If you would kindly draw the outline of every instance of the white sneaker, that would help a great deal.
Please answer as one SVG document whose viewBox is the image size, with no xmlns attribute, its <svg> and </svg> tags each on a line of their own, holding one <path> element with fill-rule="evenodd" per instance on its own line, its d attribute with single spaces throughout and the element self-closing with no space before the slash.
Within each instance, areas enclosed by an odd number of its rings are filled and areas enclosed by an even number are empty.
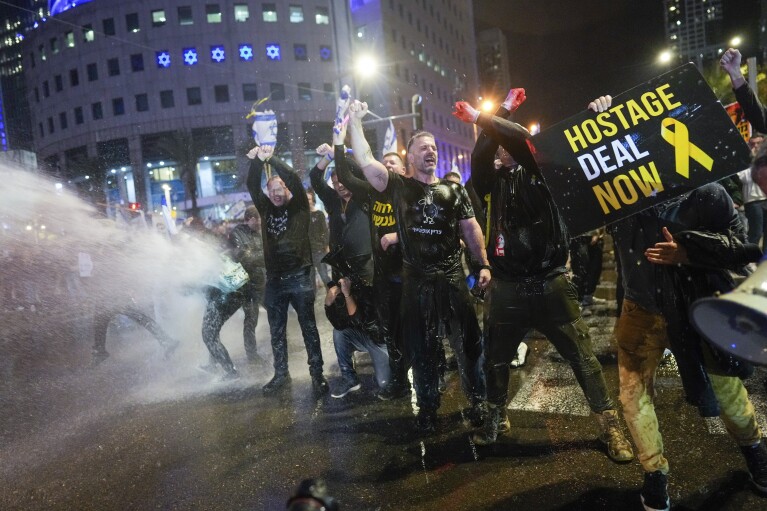
<svg viewBox="0 0 767 511">
<path fill-rule="evenodd" d="M 510 363 L 510 367 L 521 367 L 525 363 L 528 350 L 527 343 L 521 342 L 518 347 L 517 354 L 514 359 Z"/>
</svg>

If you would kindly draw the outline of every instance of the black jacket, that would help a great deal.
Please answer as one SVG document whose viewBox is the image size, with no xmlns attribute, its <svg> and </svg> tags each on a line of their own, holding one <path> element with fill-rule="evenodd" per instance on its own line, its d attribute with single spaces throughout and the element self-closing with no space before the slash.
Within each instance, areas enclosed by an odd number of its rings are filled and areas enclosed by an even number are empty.
<svg viewBox="0 0 767 511">
<path fill-rule="evenodd" d="M 239 224 L 231 232 L 229 236 L 229 244 L 233 259 L 241 264 L 248 274 L 251 282 L 256 283 L 263 282 L 265 272 L 263 246 L 261 236 L 259 232 L 252 230 L 246 224 Z"/>
</svg>

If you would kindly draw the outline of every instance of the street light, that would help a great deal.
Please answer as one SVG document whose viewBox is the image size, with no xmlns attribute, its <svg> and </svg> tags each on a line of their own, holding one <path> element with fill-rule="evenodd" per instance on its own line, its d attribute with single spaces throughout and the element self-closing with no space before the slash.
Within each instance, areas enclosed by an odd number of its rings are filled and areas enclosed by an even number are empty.
<svg viewBox="0 0 767 511">
<path fill-rule="evenodd" d="M 356 61 L 355 65 L 355 69 L 358 75 L 362 78 L 367 78 L 373 76 L 376 72 L 378 67 L 378 63 L 374 57 L 370 55 L 363 55 Z"/>
<path fill-rule="evenodd" d="M 671 61 L 673 56 L 671 51 L 667 50 L 665 50 L 660 53 L 658 57 L 658 61 L 662 64 L 667 64 Z"/>
<path fill-rule="evenodd" d="M 481 106 L 482 110 L 486 112 L 490 112 L 494 110 L 495 105 L 494 104 L 491 100 L 484 100 Z"/>
<path fill-rule="evenodd" d="M 730 44 L 730 46 L 733 47 L 737 47 L 741 45 L 742 43 L 742 38 L 739 36 L 735 36 L 731 39 Z"/>
</svg>

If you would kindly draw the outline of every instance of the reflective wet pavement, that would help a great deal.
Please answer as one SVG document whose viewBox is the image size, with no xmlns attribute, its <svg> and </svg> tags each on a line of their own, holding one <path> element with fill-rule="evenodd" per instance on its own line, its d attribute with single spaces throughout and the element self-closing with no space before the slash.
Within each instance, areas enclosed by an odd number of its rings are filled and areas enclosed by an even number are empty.
<svg viewBox="0 0 767 511">
<path fill-rule="evenodd" d="M 2 415 L 0 425 L 0 509 L 284 509 L 286 499 L 303 478 L 323 477 L 343 510 L 405 509 L 434 510 L 586 509 L 593 510 L 640 510 L 638 491 L 643 471 L 637 462 L 617 466 L 606 458 L 596 438 L 596 428 L 570 370 L 543 339 L 531 339 L 527 365 L 512 372 L 511 432 L 490 448 L 474 447 L 461 420 L 462 397 L 456 373 L 449 373 L 448 389 L 442 400 L 438 435 L 421 439 L 413 430 L 413 407 L 410 401 L 381 402 L 373 394 L 372 369 L 366 357 L 358 357 L 364 389 L 343 399 L 313 399 L 295 318 L 290 319 L 292 389 L 278 396 L 263 396 L 259 387 L 271 377 L 269 368 L 240 367 L 244 375 L 236 382 L 222 382 L 194 368 L 202 359 L 201 342 L 192 336 L 172 359 L 163 362 L 153 341 L 129 326 L 119 329 L 111 357 L 98 368 L 86 370 L 83 345 L 68 370 L 57 370 L 57 357 L 41 366 L 3 363 Z M 767 501 L 750 492 L 743 459 L 718 420 L 705 421 L 684 400 L 672 364 L 660 370 L 657 407 L 671 468 L 669 492 L 675 509 L 740 510 L 767 509 Z M 603 311 L 587 319 L 610 386 L 617 395 L 617 366 L 609 344 L 614 319 Z M 766 424 L 765 372 L 761 370 L 747 382 L 762 425 Z M 237 315 L 221 336 L 237 361 L 244 365 L 239 328 L 242 319 Z M 332 384 L 338 373 L 329 330 L 323 320 L 321 329 L 326 372 Z M 261 352 L 269 351 L 264 311 L 258 332 Z M 20 312 L 12 321 L 31 321 Z"/>
</svg>

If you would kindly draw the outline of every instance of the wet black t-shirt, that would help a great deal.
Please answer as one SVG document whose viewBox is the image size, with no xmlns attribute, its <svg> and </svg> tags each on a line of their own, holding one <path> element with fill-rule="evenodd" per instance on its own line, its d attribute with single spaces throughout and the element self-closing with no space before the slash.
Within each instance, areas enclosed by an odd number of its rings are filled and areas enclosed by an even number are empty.
<svg viewBox="0 0 767 511">
<path fill-rule="evenodd" d="M 425 184 L 412 178 L 403 177 L 390 172 L 386 192 L 391 198 L 404 260 L 409 265 L 423 272 L 432 272 L 441 271 L 451 275 L 462 273 L 461 258 L 462 251 L 460 243 L 461 236 L 460 221 L 474 217 L 474 211 L 465 189 L 459 184 L 445 180 L 441 180 L 433 184 Z"/>
<path fill-rule="evenodd" d="M 261 177 L 264 163 L 257 157 L 251 163 L 247 184 L 251 197 L 261 216 L 262 235 L 264 250 L 264 261 L 268 277 L 293 273 L 311 266 L 312 262 L 309 238 L 310 211 L 307 197 L 300 180 L 293 170 L 278 158 L 273 156 L 268 162 L 282 179 L 293 196 L 285 206 L 275 206 L 264 193 L 261 187 Z"/>
</svg>

